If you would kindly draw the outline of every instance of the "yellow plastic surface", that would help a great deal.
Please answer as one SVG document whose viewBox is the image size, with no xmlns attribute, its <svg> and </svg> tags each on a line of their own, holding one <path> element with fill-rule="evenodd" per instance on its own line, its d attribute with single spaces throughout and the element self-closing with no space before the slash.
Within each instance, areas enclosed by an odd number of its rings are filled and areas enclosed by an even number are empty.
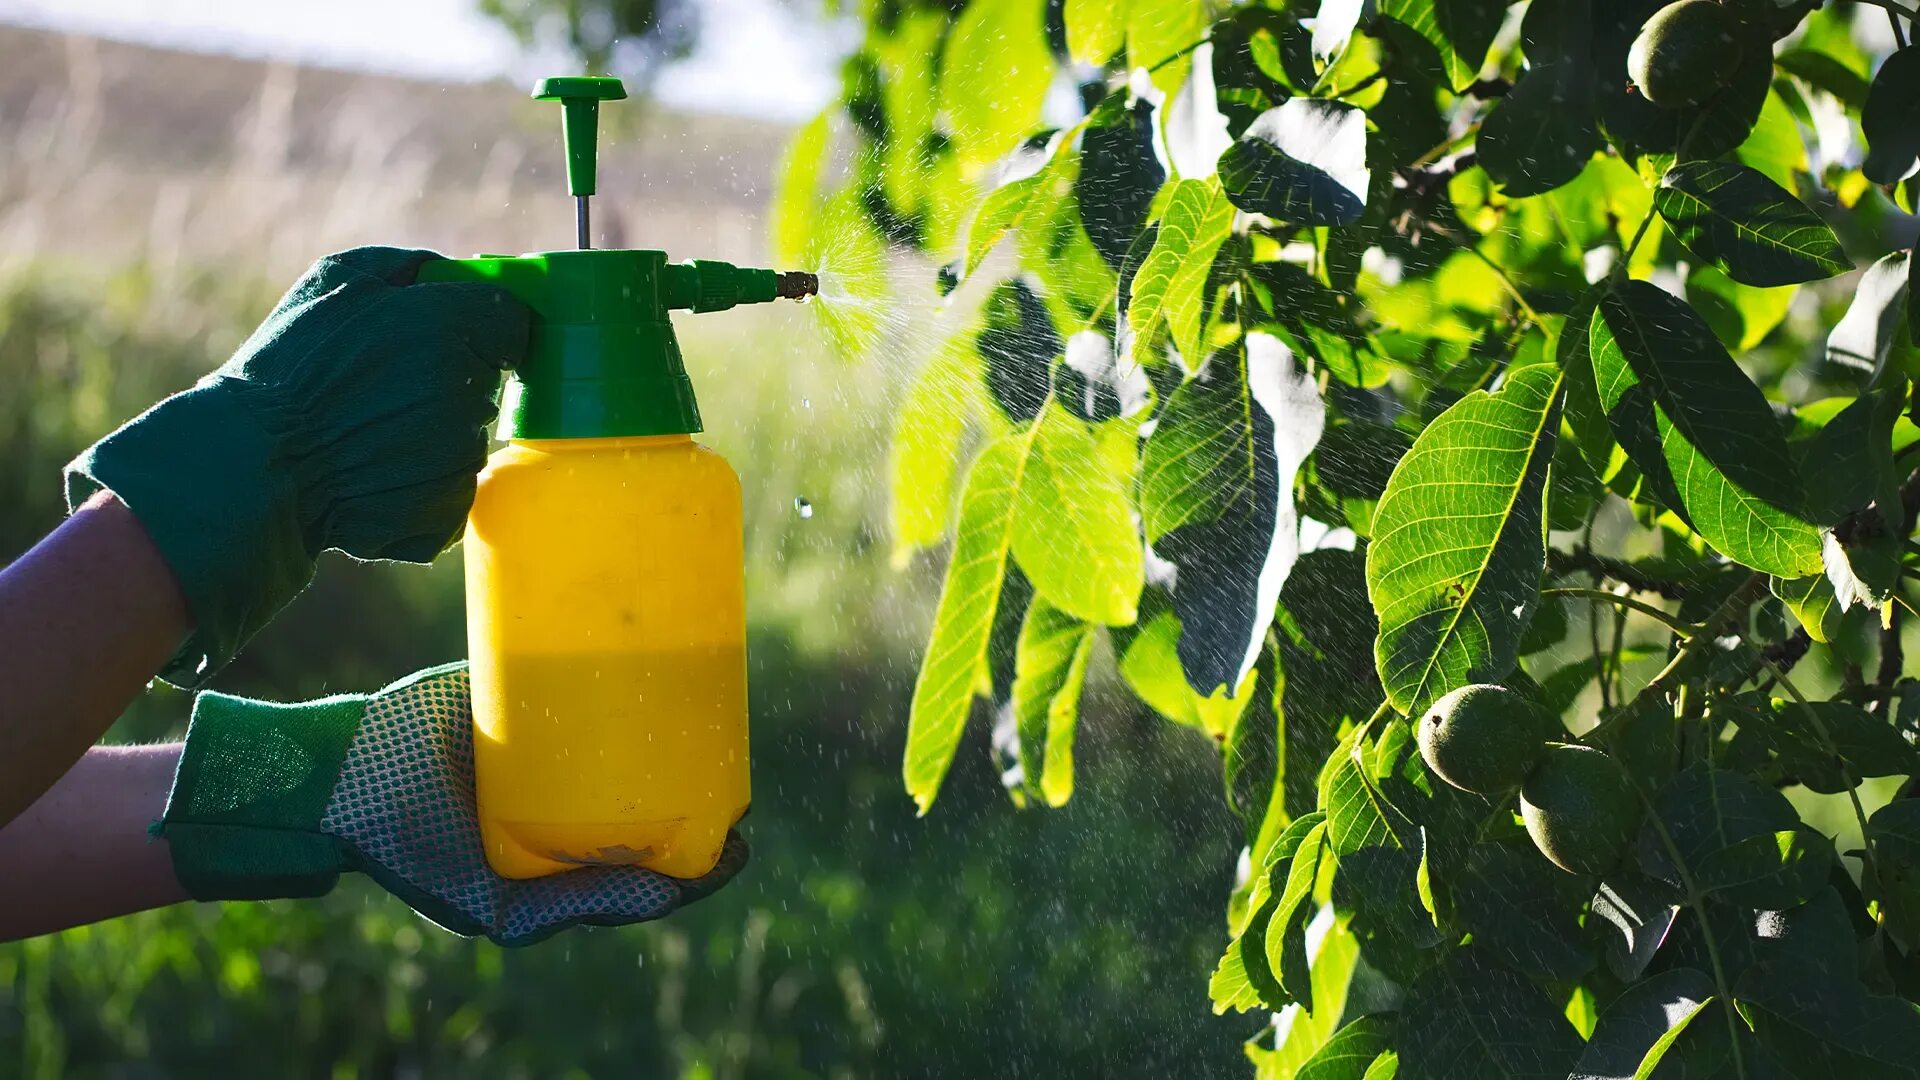
<svg viewBox="0 0 1920 1080">
<path fill-rule="evenodd" d="M 478 811 L 487 857 L 506 878 L 536 878 L 582 865 L 639 865 L 676 877 L 697 877 L 715 866 L 727 831 L 745 813 L 750 797 L 744 649 L 743 541 L 739 481 L 724 459 L 683 435 L 516 441 L 495 453 L 482 473 L 465 540 Z"/>
</svg>

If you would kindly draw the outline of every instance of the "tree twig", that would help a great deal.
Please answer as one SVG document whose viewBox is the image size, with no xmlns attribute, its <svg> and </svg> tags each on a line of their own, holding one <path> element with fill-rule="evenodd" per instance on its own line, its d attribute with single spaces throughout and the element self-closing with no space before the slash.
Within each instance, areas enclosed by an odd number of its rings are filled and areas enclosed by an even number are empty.
<svg viewBox="0 0 1920 1080">
<path fill-rule="evenodd" d="M 1651 593 L 1673 600 L 1684 599 L 1690 591 L 1689 586 L 1682 582 L 1657 576 L 1627 561 L 1596 553 L 1590 547 L 1580 546 L 1570 550 L 1548 549 L 1548 571 L 1556 575 L 1585 572 L 1613 580 L 1637 592 Z"/>
</svg>

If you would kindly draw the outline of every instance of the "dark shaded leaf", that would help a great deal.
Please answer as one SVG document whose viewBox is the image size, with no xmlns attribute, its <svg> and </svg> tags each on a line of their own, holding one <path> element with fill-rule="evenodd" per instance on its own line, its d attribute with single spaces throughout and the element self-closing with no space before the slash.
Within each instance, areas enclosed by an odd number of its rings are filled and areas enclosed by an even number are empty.
<svg viewBox="0 0 1920 1080">
<path fill-rule="evenodd" d="M 1374 500 L 1381 498 L 1396 466 L 1412 446 L 1413 437 L 1393 425 L 1372 421 L 1350 421 L 1333 424 L 1326 430 L 1315 452 L 1314 459 L 1317 476 L 1328 489 L 1343 497 Z"/>
<path fill-rule="evenodd" d="M 1486 117 L 1475 143 L 1480 164 L 1510 197 L 1519 198 L 1548 192 L 1576 178 L 1600 144 L 1592 102 L 1592 77 L 1585 64 L 1563 61 L 1532 66 Z"/>
<path fill-rule="evenodd" d="M 1869 83 L 1851 68 L 1828 54 L 1807 47 L 1796 47 L 1785 51 L 1775 58 L 1776 65 L 1814 88 L 1831 94 L 1851 109 L 1860 109 L 1868 99 Z"/>
<path fill-rule="evenodd" d="M 1745 694 L 1734 703 L 1736 719 L 1744 729 L 1750 727 L 1768 749 L 1779 755 L 1793 776 L 1813 790 L 1829 794 L 1852 790 L 1861 778 L 1904 774 L 1920 768 L 1920 756 L 1884 718 L 1876 717 L 1857 706 L 1839 701 L 1802 702 Z"/>
<path fill-rule="evenodd" d="M 1683 968 L 1665 971 L 1628 988 L 1614 1000 L 1600 1018 L 1569 1080 L 1633 1080 L 1642 1074 L 1643 1065 L 1661 1064 L 1667 1068 L 1659 1076 L 1711 1077 L 1728 1056 L 1724 1019 L 1717 1015 L 1703 1017 L 1704 1007 L 1713 1001 L 1715 989 L 1712 980 L 1699 970 Z M 1684 1049 L 1676 1051 L 1681 1035 L 1697 1024 L 1706 1038 L 1686 1037 Z"/>
<path fill-rule="evenodd" d="M 1595 957 L 1587 947 L 1577 919 L 1585 894 L 1569 894 L 1579 880 L 1554 869 L 1532 849 L 1504 843 L 1475 843 L 1447 888 L 1459 917 L 1479 945 L 1491 951 L 1517 970 L 1540 978 L 1573 981 L 1594 967 Z"/>
<path fill-rule="evenodd" d="M 1083 419 L 1095 422 L 1136 415 L 1148 406 L 1152 388 L 1151 381 L 1141 366 L 1117 354 L 1112 339 L 1101 330 L 1083 330 L 1072 335 L 1065 345 L 1065 366 L 1055 372 L 1055 395 L 1070 412 Z"/>
<path fill-rule="evenodd" d="M 986 384 L 995 402 L 1009 419 L 1021 423 L 1037 416 L 1048 395 L 1051 367 L 1066 348 L 1041 298 L 1024 282 L 1016 279 L 997 285 L 984 304 L 985 323 L 976 340 L 976 348 L 985 362 Z"/>
<path fill-rule="evenodd" d="M 1775 910 L 1798 906 L 1823 889 L 1835 858 L 1832 842 L 1808 826 L 1798 825 L 1790 829 L 1748 837 L 1707 855 L 1694 869 L 1696 887 L 1703 892 L 1719 893 L 1723 898 L 1741 907 Z"/>
<path fill-rule="evenodd" d="M 1875 879 L 1878 887 L 1878 900 L 1886 909 L 1889 923 L 1900 940 L 1911 948 L 1920 944 L 1920 799 L 1898 798 L 1876 811 L 1868 821 L 1866 836 L 1873 846 Z"/>
<path fill-rule="evenodd" d="M 1345 103 L 1305 98 L 1292 98 L 1258 117 L 1219 160 L 1219 176 L 1232 203 L 1240 209 L 1295 224 L 1334 225 L 1355 222 L 1365 210 L 1370 178 L 1366 160 L 1366 114 Z"/>
<path fill-rule="evenodd" d="M 1251 280 L 1259 303 L 1273 317 L 1282 336 L 1295 348 L 1349 387 L 1372 387 L 1384 382 L 1389 371 L 1356 326 L 1341 296 L 1300 267 L 1283 262 L 1260 263 L 1251 268 Z"/>
<path fill-rule="evenodd" d="M 1086 233 L 1105 263 L 1117 270 L 1126 269 L 1128 253 L 1145 224 L 1155 196 L 1167 176 L 1155 150 L 1153 106 L 1143 98 L 1128 109 L 1117 95 L 1097 109 L 1082 137 L 1081 167 L 1074 184 L 1074 195 Z"/>
<path fill-rule="evenodd" d="M 1834 977 L 1809 964 L 1783 959 L 1754 966 L 1739 981 L 1734 992 L 1758 1039 L 1793 1075 L 1873 1080 L 1905 1080 L 1920 1075 L 1920 1013 L 1913 1004 L 1895 997 L 1872 995 L 1857 981 Z"/>
<path fill-rule="evenodd" d="M 1679 886 L 1683 879 L 1674 864 L 1675 857 L 1693 873 L 1708 859 L 1740 842 L 1792 830 L 1799 826 L 1799 815 L 1780 793 L 1742 774 L 1699 764 L 1678 773 L 1660 789 L 1653 802 L 1653 819 L 1643 826 L 1637 845 L 1638 864 L 1651 876 Z"/>
<path fill-rule="evenodd" d="M 1476 946 L 1455 950 L 1442 965 L 1425 975 L 1412 988 L 1400 1016 L 1396 1040 L 1403 1077 L 1433 1080 L 1565 1080 L 1581 1052 L 1582 1043 L 1557 1006 L 1535 986 Z"/>
<path fill-rule="evenodd" d="M 1290 351 L 1269 335 L 1252 333 L 1234 353 L 1224 353 L 1175 390 L 1143 452 L 1140 505 L 1147 538 L 1158 555 L 1178 568 L 1173 601 L 1181 622 L 1180 658 L 1190 684 L 1204 695 L 1221 686 L 1236 688 L 1251 666 L 1272 616 L 1280 589 L 1298 554 L 1298 527 L 1291 496 L 1296 472 L 1318 441 L 1326 409 L 1312 381 L 1298 371 Z"/>
<path fill-rule="evenodd" d="M 1750 567 L 1786 578 L 1802 577 L 1820 570 L 1821 536 L 1800 514 L 1803 497 L 1787 444 L 1763 395 L 1736 365 L 1701 319 L 1683 302 L 1647 282 L 1630 281 L 1604 299 L 1592 323 L 1590 346 L 1598 393 L 1614 436 L 1672 509 L 1683 508 L 1696 531 L 1721 552 Z"/>
<path fill-rule="evenodd" d="M 1243 822 L 1244 843 L 1257 863 L 1264 857 L 1263 835 L 1271 839 L 1288 818 L 1280 802 L 1284 763 L 1280 755 L 1284 744 L 1280 730 L 1281 717 L 1276 710 L 1275 694 L 1277 687 L 1276 657 L 1277 644 L 1270 639 L 1255 663 L 1253 688 L 1228 733 L 1223 754 L 1223 775 L 1227 805 Z"/>
<path fill-rule="evenodd" d="M 1920 54 L 1899 48 L 1890 55 L 1875 75 L 1860 115 L 1861 128 L 1867 142 L 1867 154 L 1862 170 L 1869 180 L 1881 184 L 1893 184 L 1913 175 L 1920 167 Z"/>
<path fill-rule="evenodd" d="M 1692 161 L 1668 168 L 1655 192 L 1654 205 L 1679 240 L 1696 255 L 1708 261 L 1740 283 L 1764 288 L 1817 280 L 1853 269 L 1832 229 L 1784 189 L 1756 169 L 1731 161 Z"/>
<path fill-rule="evenodd" d="M 1468 683 L 1498 680 L 1514 667 L 1522 632 L 1536 602 L 1545 560 L 1545 490 L 1557 424 L 1560 372 L 1549 364 L 1509 371 L 1499 392 L 1473 391 L 1425 429 L 1395 471 L 1374 517 L 1368 559 L 1369 595 L 1381 621 L 1375 656 L 1382 683 L 1395 706 L 1410 715 L 1446 692 Z"/>
<path fill-rule="evenodd" d="M 1302 555 L 1282 588 L 1278 624 L 1282 680 L 1279 702 L 1284 730 L 1283 744 L 1285 803 L 1288 813 L 1298 814 L 1317 805 L 1317 772 L 1334 748 L 1343 722 L 1363 722 L 1382 700 L 1370 650 L 1377 628 L 1365 595 L 1364 552 L 1322 548 Z"/>
</svg>

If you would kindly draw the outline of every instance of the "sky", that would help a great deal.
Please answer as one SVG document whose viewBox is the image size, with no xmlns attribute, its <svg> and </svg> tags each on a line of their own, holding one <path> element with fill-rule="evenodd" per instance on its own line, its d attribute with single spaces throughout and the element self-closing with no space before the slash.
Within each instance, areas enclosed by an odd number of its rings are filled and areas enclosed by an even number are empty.
<svg viewBox="0 0 1920 1080">
<path fill-rule="evenodd" d="M 109 38 L 182 49 L 276 59 L 445 80 L 480 80 L 501 75 L 530 82 L 538 76 L 566 72 L 564 59 L 524 56 L 511 36 L 477 12 L 475 0 L 115 0 L 0 0 L 0 22 L 87 33 Z M 767 0 L 699 0 L 705 32 L 694 55 L 664 71 L 656 90 L 665 103 L 692 110 L 742 113 L 797 120 L 816 113 L 836 92 L 838 60 L 853 45 L 847 26 L 824 26 L 809 5 Z"/>
</svg>

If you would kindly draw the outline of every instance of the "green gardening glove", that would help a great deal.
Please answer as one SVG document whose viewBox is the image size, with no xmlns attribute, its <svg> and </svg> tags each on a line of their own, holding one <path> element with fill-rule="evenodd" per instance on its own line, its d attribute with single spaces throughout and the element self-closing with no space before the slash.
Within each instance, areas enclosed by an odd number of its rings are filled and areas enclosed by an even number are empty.
<svg viewBox="0 0 1920 1080">
<path fill-rule="evenodd" d="M 178 579 L 195 627 L 160 675 L 180 686 L 201 686 L 308 583 L 320 552 L 334 547 L 356 558 L 428 562 L 460 534 L 487 451 L 486 426 L 494 414 L 502 369 L 520 362 L 528 346 L 531 316 L 524 304 L 497 286 L 480 283 L 413 283 L 419 266 L 440 256 L 424 251 L 359 247 L 316 262 L 230 360 L 189 390 L 168 398 L 96 444 L 67 466 L 67 501 L 74 507 L 101 488 L 111 489 L 138 517 Z"/>
<path fill-rule="evenodd" d="M 469 679 L 463 662 L 417 673 L 372 695 L 339 696 L 296 705 L 274 704 L 207 692 L 198 696 L 168 806 L 153 832 L 168 841 L 176 877 L 195 900 L 256 899 L 317 896 L 329 890 L 343 871 L 363 871 L 426 918 L 458 934 L 486 937 L 502 945 L 526 945 L 576 924 L 613 925 L 659 918 L 720 888 L 744 866 L 748 849 L 736 833 L 730 835 L 717 868 L 698 880 L 683 881 L 635 867 L 589 867 L 520 882 L 496 876 L 485 859 L 475 811 Z"/>
</svg>

